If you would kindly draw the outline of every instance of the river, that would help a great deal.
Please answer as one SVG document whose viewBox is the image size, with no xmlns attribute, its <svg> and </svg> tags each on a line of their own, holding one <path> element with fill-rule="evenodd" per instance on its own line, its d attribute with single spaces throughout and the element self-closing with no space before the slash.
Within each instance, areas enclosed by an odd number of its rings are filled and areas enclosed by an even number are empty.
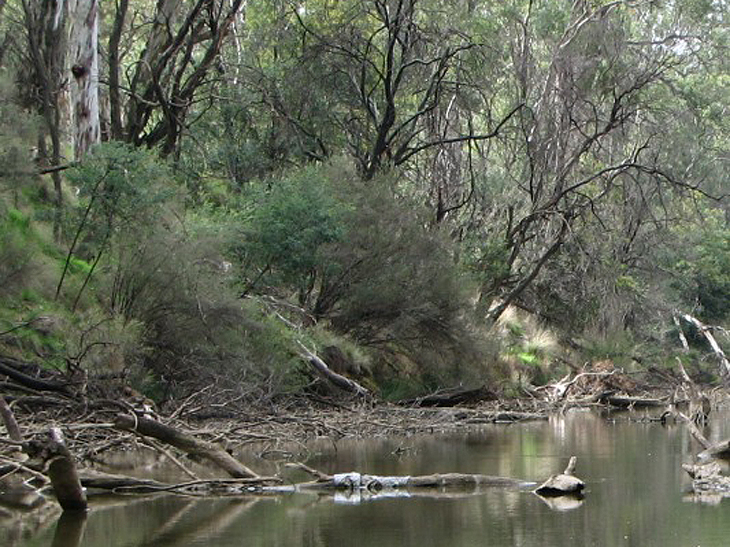
<svg viewBox="0 0 730 547">
<path fill-rule="evenodd" d="M 290 447 L 295 457 L 328 474 L 353 470 L 382 475 L 413 475 L 440 472 L 459 472 L 516 477 L 537 482 L 564 468 L 571 454 L 578 457 L 577 475 L 588 483 L 585 498 L 555 507 L 527 489 L 491 488 L 476 494 L 370 499 L 301 494 L 245 498 L 196 498 L 167 495 L 93 498 L 90 510 L 84 521 L 51 519 L 37 525 L 0 513 L 0 544 L 10 547 L 53 546 L 59 547 L 96 546 L 261 546 L 316 547 L 343 546 L 402 547 L 451 546 L 607 546 L 718 547 L 730 544 L 730 500 L 696 500 L 687 491 L 690 482 L 681 467 L 698 450 L 682 426 L 637 421 L 641 413 L 602 416 L 595 412 L 575 411 L 545 422 L 485 426 L 459 434 L 311 443 L 305 447 Z M 715 441 L 730 434 L 730 414 L 726 410 L 710 427 L 710 437 Z M 270 458 L 259 463 L 272 473 L 280 463 Z"/>
</svg>

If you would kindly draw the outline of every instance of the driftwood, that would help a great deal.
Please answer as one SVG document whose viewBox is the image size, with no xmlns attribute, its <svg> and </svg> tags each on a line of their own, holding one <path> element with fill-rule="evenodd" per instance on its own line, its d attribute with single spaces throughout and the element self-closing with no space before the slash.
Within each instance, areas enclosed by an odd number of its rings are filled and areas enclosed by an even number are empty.
<svg viewBox="0 0 730 547">
<path fill-rule="evenodd" d="M 603 403 L 620 408 L 635 408 L 656 407 L 665 406 L 668 401 L 668 397 L 658 398 L 649 398 L 639 397 L 619 396 L 609 393 L 605 393 L 600 396 L 598 400 Z"/>
<path fill-rule="evenodd" d="M 679 411 L 673 411 L 675 415 L 685 423 L 691 436 L 705 449 L 697 455 L 698 464 L 682 464 L 683 469 L 692 477 L 692 489 L 696 494 L 700 494 L 699 500 L 703 501 L 703 495 L 719 496 L 723 497 L 730 496 L 730 477 L 722 475 L 722 467 L 717 460 L 730 460 L 730 438 L 713 444 L 705 437 L 697 426 L 696 421 Z"/>
<path fill-rule="evenodd" d="M 583 372 L 577 374 L 571 380 L 571 373 L 568 374 L 559 381 L 544 387 L 550 390 L 548 396 L 548 400 L 554 402 L 561 401 L 565 399 L 570 389 L 580 380 L 587 377 L 606 377 L 611 376 L 619 372 L 617 368 L 611 371 Z"/>
<path fill-rule="evenodd" d="M 386 490 L 398 490 L 409 491 L 415 489 L 453 489 L 458 490 L 485 487 L 522 487 L 534 484 L 520 479 L 476 474 L 451 473 L 414 476 L 382 476 L 350 472 L 331 475 L 320 472 L 300 463 L 287 464 L 287 467 L 299 469 L 315 477 L 316 480 L 283 487 L 276 487 L 264 489 L 268 491 L 340 491 L 366 490 L 372 492 L 380 492 Z"/>
<path fill-rule="evenodd" d="M 575 467 L 578 459 L 573 455 L 569 461 L 568 465 L 562 474 L 553 475 L 549 478 L 534 491 L 542 496 L 580 495 L 585 487 L 585 483 L 580 479 L 574 476 Z"/>
<path fill-rule="evenodd" d="M 226 472 L 230 476 L 236 478 L 258 478 L 257 474 L 237 460 L 226 451 L 214 444 L 203 441 L 157 421 L 143 416 L 133 416 L 120 414 L 115 418 L 114 427 L 121 430 L 136 432 L 144 436 L 152 437 L 156 439 L 179 449 L 190 455 L 206 459 Z"/>
<path fill-rule="evenodd" d="M 332 384 L 339 388 L 365 398 L 371 398 L 371 392 L 355 381 L 333 371 L 324 361 L 311 351 L 304 346 L 300 341 L 298 343 L 302 351 L 300 356 L 308 363 L 323 377 Z"/>
<path fill-rule="evenodd" d="M 703 445 L 705 449 L 697 455 L 698 461 L 725 460 L 730 460 L 730 439 L 726 439 L 714 444 Z"/>
<path fill-rule="evenodd" d="M 71 392 L 67 384 L 39 379 L 29 376 L 18 370 L 24 363 L 5 356 L 0 356 L 0 373 L 5 375 L 19 383 L 23 386 L 39 391 L 52 391 L 61 393 L 67 395 L 71 395 Z"/>
<path fill-rule="evenodd" d="M 4 397 L 0 394 L 0 415 L 11 440 L 22 443 L 23 439 L 20 429 L 13 413 L 6 401 Z"/>
<path fill-rule="evenodd" d="M 405 406 L 430 407 L 452 407 L 467 404 L 473 404 L 483 401 L 494 400 L 498 397 L 491 391 L 483 386 L 475 389 L 453 389 L 445 390 L 422 397 L 400 401 L 398 404 Z"/>
<path fill-rule="evenodd" d="M 83 488 L 92 489 L 109 490 L 113 491 L 119 488 L 132 487 L 138 487 L 142 489 L 146 487 L 153 489 L 162 489 L 170 486 L 169 484 L 149 479 L 142 479 L 121 475 L 101 472 L 96 470 L 88 469 L 79 469 L 79 477 Z"/>
<path fill-rule="evenodd" d="M 549 415 L 545 412 L 498 411 L 492 411 L 488 412 L 463 408 L 459 408 L 454 414 L 454 418 L 465 424 L 508 424 L 527 421 L 536 421 L 549 419 Z"/>
<path fill-rule="evenodd" d="M 136 494 L 161 492 L 180 493 L 190 495 L 211 495 L 215 494 L 224 495 L 246 494 L 260 492 L 264 486 L 271 486 L 283 482 L 277 477 L 266 477 L 231 479 L 203 479 L 171 484 L 148 479 L 140 479 L 133 477 L 115 474 L 102 473 L 95 470 L 81 470 L 80 475 L 81 483 L 86 488 L 98 490 L 107 490 L 117 493 Z"/>
</svg>

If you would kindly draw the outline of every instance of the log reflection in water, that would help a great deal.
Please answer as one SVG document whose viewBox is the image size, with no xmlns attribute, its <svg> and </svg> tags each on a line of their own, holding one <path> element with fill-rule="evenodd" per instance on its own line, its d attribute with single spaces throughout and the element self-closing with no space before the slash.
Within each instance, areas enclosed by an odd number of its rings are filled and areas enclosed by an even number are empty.
<svg viewBox="0 0 730 547">
<path fill-rule="evenodd" d="M 187 545 L 194 544 L 201 539 L 210 538 L 214 532 L 220 533 L 229 527 L 260 500 L 261 499 L 231 500 L 225 500 L 221 503 L 216 503 L 215 511 L 201 518 L 193 519 L 183 518 L 188 511 L 194 515 L 206 512 L 200 510 L 196 513 L 193 509 L 204 507 L 211 508 L 211 499 L 196 499 L 191 504 L 187 504 L 169 519 L 144 543 L 139 547 L 163 545 Z"/>
<path fill-rule="evenodd" d="M 52 544 L 52 547 L 80 547 L 86 525 L 87 513 L 84 511 L 64 511 L 59 518 L 57 524 Z"/>
</svg>

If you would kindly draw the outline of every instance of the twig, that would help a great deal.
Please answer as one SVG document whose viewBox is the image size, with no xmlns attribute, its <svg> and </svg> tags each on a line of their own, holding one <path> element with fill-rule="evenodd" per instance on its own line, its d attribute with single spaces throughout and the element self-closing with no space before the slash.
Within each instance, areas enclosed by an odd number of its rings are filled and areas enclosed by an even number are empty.
<svg viewBox="0 0 730 547">
<path fill-rule="evenodd" d="M 180 462 L 172 453 L 151 439 L 145 437 L 136 432 L 134 433 L 142 440 L 142 444 L 149 446 L 165 456 L 185 474 L 193 480 L 197 481 L 201 479 Z"/>
<path fill-rule="evenodd" d="M 47 484 L 50 480 L 48 476 L 22 464 L 12 459 L 0 456 L 0 461 L 13 465 L 18 467 L 18 469 L 30 474 L 43 482 L 43 484 Z"/>
</svg>

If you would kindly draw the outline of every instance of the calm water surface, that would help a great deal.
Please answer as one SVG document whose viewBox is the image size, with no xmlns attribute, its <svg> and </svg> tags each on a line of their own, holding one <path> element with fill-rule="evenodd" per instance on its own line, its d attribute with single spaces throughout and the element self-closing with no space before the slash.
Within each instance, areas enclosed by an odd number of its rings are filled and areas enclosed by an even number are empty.
<svg viewBox="0 0 730 547">
<path fill-rule="evenodd" d="M 54 519 L 36 525 L 0 513 L 0 545 L 15 546 L 266 546 L 314 547 L 327 546 L 564 546 L 725 546 L 730 544 L 730 500 L 698 501 L 686 493 L 688 480 L 680 464 L 690 461 L 698 448 L 691 443 L 683 427 L 629 422 L 625 413 L 610 419 L 586 412 L 575 412 L 548 422 L 484 427 L 465 434 L 381 439 L 314 444 L 306 448 L 307 464 L 330 473 L 354 470 L 376 474 L 427 474 L 435 472 L 463 472 L 516 477 L 538 481 L 564 468 L 570 454 L 579 457 L 577 474 L 588 483 L 585 500 L 555 508 L 527 490 L 492 488 L 478 494 L 367 500 L 300 494 L 266 498 L 193 498 L 170 496 L 97 498 L 84 523 Z M 712 427 L 709 435 L 715 440 L 730 436 L 730 414 L 726 412 Z M 269 466 L 268 472 L 276 472 L 276 461 L 258 462 L 258 469 Z"/>
</svg>

